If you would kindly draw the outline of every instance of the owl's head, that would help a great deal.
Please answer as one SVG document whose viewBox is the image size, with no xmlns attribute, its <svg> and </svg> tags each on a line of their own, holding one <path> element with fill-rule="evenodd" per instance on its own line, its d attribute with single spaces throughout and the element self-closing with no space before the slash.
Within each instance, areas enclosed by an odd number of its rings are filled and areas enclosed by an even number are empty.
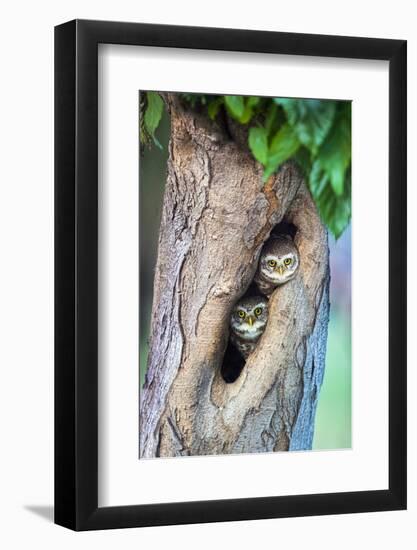
<svg viewBox="0 0 417 550">
<path fill-rule="evenodd" d="M 287 236 L 278 236 L 270 239 L 266 244 L 262 250 L 258 269 L 263 278 L 274 285 L 281 285 L 292 279 L 295 275 L 299 266 L 299 256 L 297 248 L 291 238 Z"/>
<path fill-rule="evenodd" d="M 252 341 L 256 341 L 264 331 L 268 320 L 268 302 L 264 297 L 260 296 L 243 297 L 235 306 L 232 312 L 230 323 L 232 331 L 241 339 Z"/>
</svg>

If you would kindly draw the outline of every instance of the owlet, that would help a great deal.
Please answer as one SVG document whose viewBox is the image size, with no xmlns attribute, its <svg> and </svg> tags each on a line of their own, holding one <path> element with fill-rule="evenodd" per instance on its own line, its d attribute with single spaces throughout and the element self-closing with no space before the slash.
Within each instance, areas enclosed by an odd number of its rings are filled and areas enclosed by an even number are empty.
<svg viewBox="0 0 417 550">
<path fill-rule="evenodd" d="M 245 359 L 253 352 L 260 337 L 264 333 L 268 318 L 268 311 L 267 300 L 261 296 L 252 296 L 242 298 L 236 305 L 233 310 L 230 321 L 231 333 L 230 339 L 233 344 L 239 351 Z"/>
<path fill-rule="evenodd" d="M 299 267 L 299 256 L 298 251 L 291 237 L 284 235 L 271 237 L 263 247 L 260 258 L 257 271 L 254 278 L 256 285 L 263 294 L 269 297 L 277 286 L 284 284 L 294 277 Z"/>
</svg>

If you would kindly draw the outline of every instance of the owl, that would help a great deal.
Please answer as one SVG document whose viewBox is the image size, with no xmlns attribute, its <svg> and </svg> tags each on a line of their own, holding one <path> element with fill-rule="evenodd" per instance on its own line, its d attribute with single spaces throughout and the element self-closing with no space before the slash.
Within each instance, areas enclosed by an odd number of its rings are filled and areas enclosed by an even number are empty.
<svg viewBox="0 0 417 550">
<path fill-rule="evenodd" d="M 298 269 L 300 263 L 298 250 L 290 236 L 284 235 L 272 236 L 263 247 L 260 258 L 257 271 L 255 275 L 254 280 L 259 290 L 265 295 L 269 297 L 277 286 L 284 284 L 294 277 Z"/>
<path fill-rule="evenodd" d="M 265 297 L 259 296 L 243 297 L 235 306 L 232 312 L 230 321 L 231 335 L 230 337 L 231 341 L 245 359 L 253 352 L 260 337 L 264 333 L 268 318 L 268 303 Z"/>
</svg>

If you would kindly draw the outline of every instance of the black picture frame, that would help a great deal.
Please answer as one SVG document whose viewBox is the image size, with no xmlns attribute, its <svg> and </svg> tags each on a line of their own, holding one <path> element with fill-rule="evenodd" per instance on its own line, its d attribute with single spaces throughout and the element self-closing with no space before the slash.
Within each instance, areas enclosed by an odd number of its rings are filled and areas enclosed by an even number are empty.
<svg viewBox="0 0 417 550">
<path fill-rule="evenodd" d="M 85 530 L 332 514 L 406 509 L 406 111 L 406 40 L 396 40 L 210 28 L 185 27 L 99 21 L 74 20 L 55 27 L 55 523 L 76 530 Z M 111 507 L 98 507 L 98 314 L 98 131 L 98 45 L 102 43 L 313 56 L 381 60 L 389 61 L 389 395 L 389 488 L 385 490 L 269 497 Z"/>
</svg>

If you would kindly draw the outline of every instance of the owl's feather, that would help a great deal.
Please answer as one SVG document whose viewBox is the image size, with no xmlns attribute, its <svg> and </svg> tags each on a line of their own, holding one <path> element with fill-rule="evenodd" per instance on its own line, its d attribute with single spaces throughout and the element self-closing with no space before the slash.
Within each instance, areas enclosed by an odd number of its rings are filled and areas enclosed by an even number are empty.
<svg viewBox="0 0 417 550">
<path fill-rule="evenodd" d="M 268 297 L 272 294 L 276 287 L 286 283 L 294 277 L 299 267 L 299 255 L 297 247 L 289 235 L 272 236 L 263 247 L 260 258 L 257 271 L 254 278 L 254 282 L 262 293 Z"/>
<path fill-rule="evenodd" d="M 267 300 L 261 296 L 248 296 L 241 299 L 233 309 L 230 321 L 231 334 L 230 339 L 232 343 L 246 360 L 254 350 L 260 337 L 265 329 L 268 317 L 268 307 Z"/>
</svg>

